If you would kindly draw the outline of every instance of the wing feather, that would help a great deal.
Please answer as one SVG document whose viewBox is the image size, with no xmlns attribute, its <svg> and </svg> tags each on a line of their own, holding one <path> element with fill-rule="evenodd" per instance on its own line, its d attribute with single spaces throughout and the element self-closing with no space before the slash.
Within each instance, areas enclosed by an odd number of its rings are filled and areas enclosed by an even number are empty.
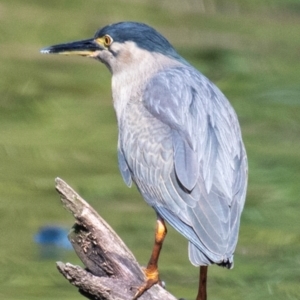
<svg viewBox="0 0 300 300">
<path fill-rule="evenodd" d="M 147 134 L 140 133 L 138 138 L 128 133 L 128 143 L 132 144 L 125 154 L 127 160 L 121 158 L 122 174 L 125 182 L 129 182 L 128 169 L 146 201 L 167 221 L 190 241 L 189 254 L 191 262 L 196 265 L 214 263 L 223 264 L 230 268 L 233 260 L 233 252 L 236 246 L 239 227 L 240 215 L 244 205 L 247 179 L 247 160 L 236 115 L 226 98 L 211 82 L 192 67 L 184 65 L 179 67 L 175 67 L 159 72 L 149 81 L 143 93 L 142 106 L 140 113 L 134 115 L 143 115 L 142 123 L 147 125 Z M 124 166 L 124 162 L 128 164 L 127 171 Z"/>
<path fill-rule="evenodd" d="M 192 68 L 184 66 L 163 71 L 150 81 L 145 91 L 144 105 L 152 115 L 171 128 L 172 132 L 174 152 L 174 173 L 165 184 L 163 191 L 167 190 L 170 198 L 160 211 L 164 211 L 165 217 L 169 217 L 165 210 L 177 213 L 180 217 L 181 225 L 171 224 L 180 228 L 188 237 L 191 242 L 211 260 L 215 261 L 218 254 L 222 254 L 224 261 L 230 259 L 236 244 L 240 215 L 244 204 L 247 176 L 247 167 L 246 156 L 242 141 L 238 122 L 234 111 L 224 95 L 206 78 Z M 196 242 L 194 236 L 186 227 L 191 228 L 198 238 Z M 161 197 L 165 197 L 162 192 Z"/>
<path fill-rule="evenodd" d="M 118 163 L 120 172 L 124 181 L 128 187 L 131 187 L 132 183 L 132 181 L 131 174 L 129 170 L 128 165 L 122 152 L 119 148 L 118 151 Z"/>
</svg>

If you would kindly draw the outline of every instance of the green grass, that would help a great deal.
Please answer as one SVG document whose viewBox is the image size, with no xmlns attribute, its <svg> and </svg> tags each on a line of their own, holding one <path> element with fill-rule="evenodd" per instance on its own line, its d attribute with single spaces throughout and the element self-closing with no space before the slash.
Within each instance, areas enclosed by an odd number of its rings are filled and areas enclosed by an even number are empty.
<svg viewBox="0 0 300 300">
<path fill-rule="evenodd" d="M 87 1 L 69 0 L 39 1 L 3 0 L 0 5 L 1 24 L 0 31 L 0 158 L 0 225 L 1 231 L 0 254 L 0 299 L 83 299 L 56 271 L 55 260 L 61 260 L 80 264 L 74 252 L 60 253 L 57 258 L 42 260 L 32 237 L 41 225 L 56 223 L 71 227 L 73 219 L 62 207 L 54 188 L 54 178 L 58 176 L 64 179 L 95 207 L 131 248 L 141 264 L 147 264 L 155 223 L 155 214 L 142 200 L 135 188 L 128 189 L 118 172 L 116 155 L 117 127 L 111 101 L 109 72 L 100 64 L 88 59 L 40 55 L 39 49 L 51 44 L 91 37 L 98 27 L 122 20 L 137 20 L 153 25 L 167 37 L 182 55 L 216 83 L 228 97 L 235 108 L 239 117 L 249 158 L 249 185 L 246 205 L 242 218 L 240 237 L 235 257 L 235 269 L 228 271 L 214 266 L 209 269 L 209 299 L 300 299 L 299 215 L 300 125 L 299 51 L 300 47 L 300 6 L 298 0 L 255 1 L 251 0 L 230 0 L 176 1 L 172 4 L 168 1 Z M 160 262 L 161 276 L 173 294 L 190 300 L 195 297 L 199 271 L 189 263 L 187 255 L 187 241 L 170 228 Z"/>
</svg>

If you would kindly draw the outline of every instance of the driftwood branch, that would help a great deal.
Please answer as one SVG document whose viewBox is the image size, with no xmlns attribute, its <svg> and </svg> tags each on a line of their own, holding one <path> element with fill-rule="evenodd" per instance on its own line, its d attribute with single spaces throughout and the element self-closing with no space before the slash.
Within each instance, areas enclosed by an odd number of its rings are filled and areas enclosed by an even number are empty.
<svg viewBox="0 0 300 300">
<path fill-rule="evenodd" d="M 131 252 L 120 238 L 112 229 L 97 213 L 94 209 L 69 186 L 62 179 L 56 178 L 56 189 L 61 196 L 61 200 L 65 208 L 72 213 L 75 218 L 76 222 L 68 236 L 77 254 L 85 266 L 85 269 L 68 263 L 57 262 L 57 267 L 61 274 L 72 284 L 78 288 L 81 294 L 90 299 L 113 300 L 129 300 L 133 298 L 137 288 L 146 280 L 143 272 L 137 261 Z M 141 300 L 175 300 L 176 298 L 158 285 L 155 285 L 139 298 Z"/>
</svg>

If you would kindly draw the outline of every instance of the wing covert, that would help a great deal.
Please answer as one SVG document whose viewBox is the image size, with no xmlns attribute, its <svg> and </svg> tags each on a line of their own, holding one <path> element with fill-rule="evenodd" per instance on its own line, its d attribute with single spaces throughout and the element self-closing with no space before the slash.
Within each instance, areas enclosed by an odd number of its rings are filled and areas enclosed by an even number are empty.
<svg viewBox="0 0 300 300">
<path fill-rule="evenodd" d="M 207 190 L 211 189 L 213 179 L 217 171 L 219 174 L 219 182 L 226 195 L 231 199 L 232 195 L 231 189 L 233 182 L 233 167 L 232 162 L 235 155 L 240 155 L 240 148 L 239 141 L 241 138 L 236 116 L 230 104 L 223 94 L 205 77 L 192 68 L 185 66 L 163 70 L 150 80 L 145 90 L 143 100 L 145 106 L 151 114 L 171 128 L 173 132 L 173 144 L 175 151 L 174 161 L 176 173 L 180 182 L 189 190 L 192 190 L 199 177 L 199 172 L 202 172 Z"/>
<path fill-rule="evenodd" d="M 169 178 L 163 178 L 164 183 L 160 183 L 158 202 L 155 208 L 167 221 L 190 240 L 209 260 L 219 263 L 232 260 L 232 254 L 235 248 L 240 216 L 244 204 L 247 178 L 247 160 L 236 115 L 230 104 L 221 91 L 206 78 L 191 67 L 183 66 L 162 71 L 150 80 L 145 90 L 143 101 L 145 107 L 156 119 L 165 124 L 171 129 L 172 135 L 174 167 L 175 174 L 170 174 Z M 202 264 L 196 259 L 201 259 L 202 255 L 196 255 L 191 246 L 191 258 L 194 264 Z M 178 217 L 176 222 L 174 215 Z"/>
</svg>

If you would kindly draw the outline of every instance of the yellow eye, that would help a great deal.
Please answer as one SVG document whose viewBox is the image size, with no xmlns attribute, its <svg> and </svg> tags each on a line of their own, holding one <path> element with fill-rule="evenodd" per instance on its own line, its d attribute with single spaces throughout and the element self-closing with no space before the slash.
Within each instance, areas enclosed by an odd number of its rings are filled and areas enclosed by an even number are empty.
<svg viewBox="0 0 300 300">
<path fill-rule="evenodd" d="M 104 44 L 106 47 L 110 46 L 113 41 L 113 40 L 109 35 L 105 35 L 103 39 L 104 43 Z"/>
</svg>

